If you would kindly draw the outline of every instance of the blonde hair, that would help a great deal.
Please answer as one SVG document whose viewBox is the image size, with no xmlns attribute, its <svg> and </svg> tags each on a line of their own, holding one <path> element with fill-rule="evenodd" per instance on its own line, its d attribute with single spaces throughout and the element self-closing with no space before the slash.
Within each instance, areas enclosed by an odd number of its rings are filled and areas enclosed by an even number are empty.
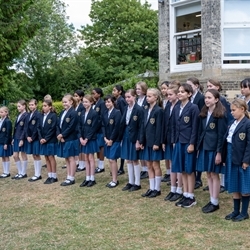
<svg viewBox="0 0 250 250">
<path fill-rule="evenodd" d="M 170 85 L 167 91 L 171 90 L 172 91 L 177 95 L 179 90 L 179 85 Z"/>
<path fill-rule="evenodd" d="M 140 81 L 136 83 L 136 86 L 140 86 L 143 93 L 144 94 L 146 95 L 148 88 L 147 84 L 145 83 L 147 82 Z"/>
<path fill-rule="evenodd" d="M 147 91 L 147 93 L 150 92 L 156 97 L 157 97 L 157 103 L 161 108 L 162 106 L 161 91 L 160 93 L 159 89 L 155 88 L 149 88 Z"/>
<path fill-rule="evenodd" d="M 48 100 L 52 102 L 52 98 L 51 95 L 48 94 L 44 96 L 44 100 Z"/>
<path fill-rule="evenodd" d="M 72 105 L 75 109 L 76 107 L 76 101 L 72 95 L 70 94 L 66 94 L 66 96 L 65 94 L 63 98 L 66 98 L 70 101 L 72 101 Z"/>
<path fill-rule="evenodd" d="M 91 95 L 87 94 L 88 95 L 84 95 L 83 99 L 87 99 L 89 102 L 94 103 L 95 101 L 93 97 Z"/>
<path fill-rule="evenodd" d="M 9 108 L 5 106 L 1 106 L 0 109 L 1 109 L 5 112 L 7 117 L 8 117 L 9 113 Z"/>
<path fill-rule="evenodd" d="M 248 118 L 250 118 L 250 116 L 248 110 L 248 106 L 246 102 L 244 101 L 246 100 L 240 99 L 235 99 L 231 104 L 237 107 L 238 108 L 243 108 L 244 110 L 245 116 Z"/>
</svg>

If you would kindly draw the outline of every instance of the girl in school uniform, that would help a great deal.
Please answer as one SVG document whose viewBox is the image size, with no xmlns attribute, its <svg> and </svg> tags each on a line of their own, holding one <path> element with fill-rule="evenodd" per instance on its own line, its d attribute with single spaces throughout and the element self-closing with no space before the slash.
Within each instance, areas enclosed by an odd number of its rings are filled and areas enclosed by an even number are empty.
<svg viewBox="0 0 250 250">
<path fill-rule="evenodd" d="M 226 164 L 227 168 L 226 173 L 226 177 L 228 181 L 228 185 L 226 187 L 229 193 L 233 193 L 233 212 L 229 214 L 224 218 L 227 220 L 231 220 L 235 222 L 242 221 L 249 218 L 248 212 L 250 189 L 250 123 L 248 109 L 247 105 L 245 101 L 240 99 L 237 99 L 232 102 L 231 107 L 231 111 L 234 118 L 235 119 L 230 126 L 228 130 L 226 135 L 227 147 L 227 155 Z"/>
<path fill-rule="evenodd" d="M 103 95 L 103 92 L 101 88 L 94 88 L 91 94 L 95 101 L 94 105 L 91 107 L 98 113 L 99 117 L 99 124 L 97 134 L 97 140 L 99 148 L 99 152 L 97 154 L 97 166 L 95 170 L 95 173 L 101 173 L 105 171 L 104 162 L 104 145 L 105 145 L 103 133 L 102 128 L 102 122 L 101 118 L 106 111 L 107 110 L 104 100 L 102 99 Z"/>
<path fill-rule="evenodd" d="M 26 154 L 32 154 L 34 162 L 34 176 L 27 181 L 34 182 L 41 179 L 42 179 L 41 172 L 41 163 L 40 150 L 40 146 L 38 134 L 38 126 L 41 114 L 37 111 L 37 100 L 33 99 L 32 98 L 29 102 L 29 108 L 30 112 L 27 117 L 26 140 L 27 138 Z"/>
<path fill-rule="evenodd" d="M 147 89 L 147 101 L 149 104 L 149 108 L 145 110 L 144 117 L 144 125 L 143 132 L 144 130 L 143 138 L 143 142 L 141 158 L 146 161 L 148 168 L 149 178 L 149 182 L 150 186 L 146 193 L 142 194 L 142 197 L 154 198 L 155 197 L 161 195 L 161 190 L 160 188 L 162 172 L 160 166 L 160 162 L 163 158 L 163 154 L 161 146 L 162 137 L 162 127 L 163 111 L 161 107 L 159 107 L 158 103 L 160 100 L 160 90 L 153 88 Z"/>
<path fill-rule="evenodd" d="M 9 158 L 13 153 L 12 144 L 11 146 L 12 136 L 12 124 L 8 116 L 9 112 L 8 108 L 6 106 L 2 106 L 0 109 L 0 118 L 1 116 L 0 123 L 0 157 L 2 157 L 3 172 L 4 173 L 0 175 L 0 178 L 6 178 L 10 177 L 10 162 Z"/>
<path fill-rule="evenodd" d="M 78 128 L 78 116 L 75 110 L 75 101 L 72 95 L 67 94 L 63 97 L 62 102 L 64 109 L 59 116 L 57 125 L 57 129 L 56 133 L 58 141 L 57 157 L 65 158 L 67 169 L 67 177 L 65 181 L 61 183 L 61 186 L 67 186 L 75 184 L 75 175 L 76 167 L 75 156 L 79 155 L 79 151 Z"/>
<path fill-rule="evenodd" d="M 250 111 L 250 101 L 249 103 L 250 99 L 250 78 L 245 78 L 247 79 L 242 80 L 240 84 L 241 92 L 242 96 L 243 94 L 244 99 L 246 102 L 248 107 L 248 111 Z"/>
<path fill-rule="evenodd" d="M 122 86 L 120 85 L 116 85 L 113 89 L 112 93 L 113 95 L 116 99 L 116 107 L 121 113 L 122 116 L 126 110 L 127 106 L 127 104 L 124 98 L 124 94 L 125 92 Z M 124 174 L 125 173 L 124 168 L 124 160 L 122 157 L 120 160 L 120 167 L 118 171 L 118 175 Z"/>
<path fill-rule="evenodd" d="M 19 180 L 25 178 L 27 178 L 27 163 L 28 165 L 27 156 L 25 150 L 27 142 L 26 139 L 25 132 L 28 120 L 27 119 L 28 114 L 26 111 L 27 106 L 25 101 L 23 100 L 19 100 L 17 104 L 17 107 L 19 114 L 15 122 L 13 136 L 12 145 L 13 143 L 13 157 L 15 161 L 18 172 L 15 176 L 12 177 L 12 179 Z M 22 163 L 20 160 L 19 153 L 21 153 Z"/>
<path fill-rule="evenodd" d="M 198 140 L 197 144 L 198 154 L 197 165 L 196 169 L 201 172 L 206 171 L 210 195 L 210 200 L 202 209 L 202 213 L 211 213 L 219 209 L 220 178 L 219 173 L 225 173 L 225 168 L 222 163 L 222 155 L 223 139 L 227 129 L 227 122 L 226 109 L 222 104 L 220 100 L 220 95 L 218 91 L 214 89 L 208 89 L 205 94 L 205 106 L 203 107 L 199 116 L 200 118 L 198 134 Z"/>
<path fill-rule="evenodd" d="M 119 130 L 120 132 L 121 112 L 117 109 L 115 107 L 115 102 L 116 100 L 114 96 L 109 95 L 104 99 L 107 110 L 102 117 L 103 127 L 103 132 L 105 144 L 104 153 L 105 151 L 105 157 L 109 160 L 109 164 L 111 169 L 112 175 L 112 181 L 107 184 L 106 186 L 110 188 L 115 188 L 119 183 L 117 179 L 118 171 L 117 163 L 117 159 L 120 158 L 121 149 L 120 148 L 120 137 Z"/>
<path fill-rule="evenodd" d="M 173 140 L 171 131 L 173 120 L 173 116 L 174 110 L 177 106 L 178 100 L 178 92 L 179 86 L 177 85 L 172 85 L 168 88 L 167 92 L 168 98 L 168 104 L 164 110 L 163 121 L 163 143 L 164 159 L 168 161 L 170 166 L 172 165 L 173 145 Z M 164 200 L 172 202 L 182 198 L 182 174 L 180 173 L 175 173 L 171 171 L 170 175 L 171 183 L 171 189 L 170 193 L 166 196 Z M 178 179 L 178 183 L 176 188 L 176 183 Z"/>
<path fill-rule="evenodd" d="M 149 106 L 146 99 L 146 95 L 148 87 L 146 83 L 147 82 L 140 81 L 138 82 L 137 82 L 135 87 L 137 96 L 137 104 L 143 108 L 143 109 L 147 109 Z M 146 161 L 144 161 L 140 159 L 141 167 L 140 179 L 144 179 L 148 178 L 148 170 L 147 166 Z"/>
<path fill-rule="evenodd" d="M 81 144 L 80 151 L 85 155 L 86 177 L 86 178 L 80 186 L 81 187 L 88 186 L 86 187 L 91 187 L 96 184 L 95 177 L 95 163 L 94 154 L 98 152 L 99 150 L 98 144 L 97 141 L 97 132 L 98 128 L 99 116 L 97 112 L 93 109 L 92 108 L 93 103 L 94 105 L 94 100 L 92 96 L 90 95 L 86 95 L 83 99 L 83 104 L 85 109 L 82 112 L 80 118 L 79 132 L 80 144 Z"/>
<path fill-rule="evenodd" d="M 194 196 L 195 174 L 194 175 L 196 164 L 196 151 L 195 149 L 197 140 L 198 120 L 199 111 L 198 106 L 190 102 L 193 91 L 192 87 L 188 84 L 184 83 L 179 88 L 178 97 L 180 101 L 173 113 L 174 118 L 172 128 L 172 133 L 173 141 L 175 144 L 173 151 L 172 168 L 172 172 L 177 173 L 182 173 L 183 191 L 183 196 L 176 204 L 176 206 L 185 207 L 187 208 L 196 205 L 196 200 Z"/>
<path fill-rule="evenodd" d="M 52 184 L 58 181 L 56 169 L 56 162 L 55 157 L 57 150 L 57 141 L 56 132 L 57 120 L 57 116 L 54 109 L 52 105 L 52 101 L 48 99 L 47 99 L 43 101 L 42 108 L 43 115 L 40 116 L 40 119 L 38 129 L 38 133 L 40 144 L 40 155 L 44 155 L 45 157 L 48 174 L 48 177 L 44 183 L 45 184 Z"/>
<path fill-rule="evenodd" d="M 140 180 L 140 167 L 138 159 L 139 159 L 139 151 L 141 147 L 143 131 L 143 108 L 139 106 L 136 102 L 136 94 L 134 89 L 128 89 L 125 94 L 125 98 L 128 105 L 126 111 L 122 116 L 120 127 L 120 134 L 122 137 L 121 158 L 126 159 L 128 172 L 129 181 L 126 185 L 122 190 L 125 191 L 136 191 L 141 189 Z"/>
</svg>

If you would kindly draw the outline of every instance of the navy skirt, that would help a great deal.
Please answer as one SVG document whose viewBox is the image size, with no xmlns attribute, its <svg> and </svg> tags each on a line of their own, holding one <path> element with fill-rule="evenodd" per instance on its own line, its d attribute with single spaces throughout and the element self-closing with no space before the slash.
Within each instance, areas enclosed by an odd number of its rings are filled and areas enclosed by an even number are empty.
<svg viewBox="0 0 250 250">
<path fill-rule="evenodd" d="M 97 140 L 89 140 L 85 146 L 82 146 L 81 144 L 80 148 L 80 152 L 86 154 L 92 154 L 96 153 L 100 151 L 99 148 Z"/>
<path fill-rule="evenodd" d="M 227 151 L 226 171 L 225 179 L 226 181 L 226 189 L 227 189 L 229 193 L 238 192 L 242 194 L 249 194 L 250 192 L 250 166 L 246 168 L 246 170 L 243 169 L 242 166 L 237 166 L 232 164 L 232 145 L 228 142 Z"/>
<path fill-rule="evenodd" d="M 121 158 L 124 159 L 132 161 L 137 161 L 139 158 L 139 150 L 136 150 L 135 143 L 132 143 L 129 138 L 128 127 L 126 127 L 122 142 L 121 147 Z"/>
<path fill-rule="evenodd" d="M 79 154 L 79 139 L 65 142 L 60 142 L 58 143 L 57 154 L 58 157 L 66 158 L 74 156 L 78 156 Z"/>
<path fill-rule="evenodd" d="M 195 172 L 196 164 L 196 157 L 197 151 L 196 153 L 195 149 L 193 153 L 188 153 L 187 150 L 187 146 L 188 148 L 189 144 L 183 144 L 179 142 L 177 142 L 173 150 L 172 169 L 170 170 L 174 173 L 180 173 L 184 172 L 188 174 Z"/>
<path fill-rule="evenodd" d="M 4 146 L 5 145 L 0 145 L 0 157 L 8 157 L 13 155 L 13 149 L 12 145 L 7 145 L 7 149 L 5 151 Z"/>
<path fill-rule="evenodd" d="M 166 160 L 172 160 L 173 152 L 173 145 L 171 144 L 167 144 L 165 145 L 164 158 Z"/>
<path fill-rule="evenodd" d="M 160 146 L 159 150 L 153 150 L 153 147 L 149 147 L 146 145 L 145 145 L 143 150 L 141 152 L 140 158 L 141 160 L 152 161 L 158 161 L 163 160 L 163 151 L 161 147 Z"/>
<path fill-rule="evenodd" d="M 106 158 L 111 160 L 115 160 L 119 158 L 120 158 L 121 153 L 121 149 L 120 142 L 115 142 L 111 145 L 113 146 L 109 146 L 105 145 L 104 148 L 104 154 Z"/>
<path fill-rule="evenodd" d="M 57 144 L 59 143 L 44 143 L 46 144 L 41 144 L 40 147 L 40 155 L 48 156 L 52 156 L 57 154 Z"/>
<path fill-rule="evenodd" d="M 13 148 L 13 152 L 26 152 L 26 147 L 27 141 L 25 140 L 23 140 L 24 142 L 22 147 L 20 147 L 18 146 L 20 141 L 20 139 L 14 139 Z"/>
<path fill-rule="evenodd" d="M 104 147 L 105 143 L 104 139 L 104 135 L 102 133 L 98 133 L 97 136 L 97 141 L 99 148 Z"/>
<path fill-rule="evenodd" d="M 40 155 L 40 143 L 37 139 L 36 141 L 34 141 L 30 143 L 27 140 L 27 143 L 25 149 L 26 154 L 29 154 Z"/>
<path fill-rule="evenodd" d="M 225 166 L 222 165 L 224 164 L 215 165 L 215 161 L 216 153 L 215 151 L 209 151 L 202 149 L 198 151 L 199 152 L 196 165 L 196 170 L 202 172 L 209 172 L 225 174 Z"/>
</svg>

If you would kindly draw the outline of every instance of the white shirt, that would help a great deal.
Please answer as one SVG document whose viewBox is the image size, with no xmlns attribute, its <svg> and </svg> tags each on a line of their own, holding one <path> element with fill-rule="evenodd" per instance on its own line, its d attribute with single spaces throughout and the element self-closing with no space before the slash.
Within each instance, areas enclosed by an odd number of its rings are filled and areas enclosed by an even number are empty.
<svg viewBox="0 0 250 250">
<path fill-rule="evenodd" d="M 191 96 L 191 100 L 189 100 L 193 103 L 194 100 L 198 92 L 198 90 L 196 93 Z"/>
<path fill-rule="evenodd" d="M 1 119 L 0 120 L 0 130 L 1 128 L 3 123 L 5 119 L 5 118 Z"/>
<path fill-rule="evenodd" d="M 44 127 L 45 121 L 47 117 L 47 116 L 49 113 L 48 111 L 47 115 L 45 112 L 43 118 L 43 122 L 42 127 Z"/>
<path fill-rule="evenodd" d="M 62 124 L 65 116 L 66 115 L 68 110 L 65 110 L 63 114 L 62 115 L 60 122 L 60 128 L 62 128 Z"/>
<path fill-rule="evenodd" d="M 145 98 L 145 96 L 142 96 L 144 97 L 138 98 L 137 103 L 139 106 L 142 106 Z"/>
<path fill-rule="evenodd" d="M 185 106 L 180 105 L 180 109 L 179 116 L 181 116 L 183 110 L 187 104 L 188 102 L 184 105 Z"/>
<path fill-rule="evenodd" d="M 207 115 L 206 124 L 207 125 L 210 118 L 212 114 L 212 113 L 208 111 Z"/>
<path fill-rule="evenodd" d="M 127 107 L 126 118 L 126 125 L 128 125 L 131 115 L 134 105 L 130 108 L 129 106 Z"/>
<path fill-rule="evenodd" d="M 232 143 L 232 137 L 236 128 L 239 123 L 239 122 L 235 120 L 234 122 L 230 127 L 229 132 L 227 137 L 227 141 L 228 143 Z"/>
</svg>

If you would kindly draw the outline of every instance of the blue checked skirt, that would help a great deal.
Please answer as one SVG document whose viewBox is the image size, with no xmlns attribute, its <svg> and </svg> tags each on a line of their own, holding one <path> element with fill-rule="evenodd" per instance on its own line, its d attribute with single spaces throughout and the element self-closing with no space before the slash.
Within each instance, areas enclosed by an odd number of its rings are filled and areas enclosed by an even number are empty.
<svg viewBox="0 0 250 250">
<path fill-rule="evenodd" d="M 165 152 L 163 151 L 165 161 L 166 160 L 172 160 L 173 152 L 173 145 L 171 144 L 166 144 L 165 147 Z"/>
<path fill-rule="evenodd" d="M 128 127 L 126 127 L 122 142 L 121 147 L 121 158 L 124 159 L 132 161 L 135 161 L 139 159 L 139 152 L 140 151 L 136 150 L 135 143 L 132 143 L 129 139 Z"/>
<path fill-rule="evenodd" d="M 30 143 L 27 141 L 25 149 L 26 154 L 29 154 L 40 155 L 40 143 L 37 139 L 36 141 L 34 141 Z"/>
<path fill-rule="evenodd" d="M 197 151 L 196 153 L 195 149 L 193 153 L 188 153 L 187 150 L 187 146 L 188 148 L 189 144 L 183 144 L 179 142 L 177 142 L 173 150 L 172 169 L 170 170 L 174 173 L 180 173 L 184 172 L 188 174 L 190 174 L 194 172 L 196 167 L 196 159 Z"/>
<path fill-rule="evenodd" d="M 57 152 L 57 156 L 59 157 L 66 158 L 74 156 L 78 156 L 79 154 L 79 139 L 65 142 L 60 142 L 58 143 Z"/>
<path fill-rule="evenodd" d="M 161 147 L 160 146 L 159 150 L 153 150 L 153 147 L 148 147 L 150 146 L 145 145 L 143 150 L 141 151 L 140 158 L 141 160 L 152 161 L 158 161 L 163 160 L 164 156 L 163 158 L 163 151 Z"/>
<path fill-rule="evenodd" d="M 250 165 L 245 171 L 241 166 L 237 166 L 232 164 L 232 144 L 228 143 L 227 150 L 226 172 L 225 177 L 226 189 L 227 189 L 229 193 L 238 192 L 242 194 L 249 194 L 250 192 Z"/>
<path fill-rule="evenodd" d="M 59 143 L 44 143 L 46 144 L 41 144 L 40 147 L 40 155 L 48 156 L 52 156 L 57 154 L 57 144 Z"/>
<path fill-rule="evenodd" d="M 105 143 L 104 150 L 104 154 L 106 158 L 111 160 L 115 160 L 119 158 L 120 158 L 121 153 L 121 149 L 120 142 L 115 142 L 111 145 L 113 146 L 107 146 Z"/>
<path fill-rule="evenodd" d="M 104 135 L 102 133 L 98 133 L 97 136 L 97 141 L 99 148 L 104 147 L 105 143 L 104 139 Z"/>
<path fill-rule="evenodd" d="M 196 165 L 196 170 L 202 172 L 209 172 L 225 174 L 225 166 L 222 165 L 224 164 L 215 165 L 215 161 L 216 153 L 215 151 L 209 151 L 202 149 L 198 151 L 199 152 Z"/>
<path fill-rule="evenodd" d="M 86 154 L 92 154 L 96 153 L 100 151 L 99 148 L 97 140 L 89 140 L 85 146 L 82 146 L 81 144 L 80 148 L 80 152 Z"/>
<path fill-rule="evenodd" d="M 27 141 L 25 140 L 23 140 L 24 142 L 22 147 L 20 147 L 18 146 L 20 141 L 20 139 L 14 139 L 13 148 L 13 152 L 26 152 L 26 147 Z"/>
<path fill-rule="evenodd" d="M 7 145 L 7 150 L 4 149 L 4 145 L 0 145 L 0 157 L 8 157 L 13 155 L 13 149 L 12 145 Z"/>
</svg>

